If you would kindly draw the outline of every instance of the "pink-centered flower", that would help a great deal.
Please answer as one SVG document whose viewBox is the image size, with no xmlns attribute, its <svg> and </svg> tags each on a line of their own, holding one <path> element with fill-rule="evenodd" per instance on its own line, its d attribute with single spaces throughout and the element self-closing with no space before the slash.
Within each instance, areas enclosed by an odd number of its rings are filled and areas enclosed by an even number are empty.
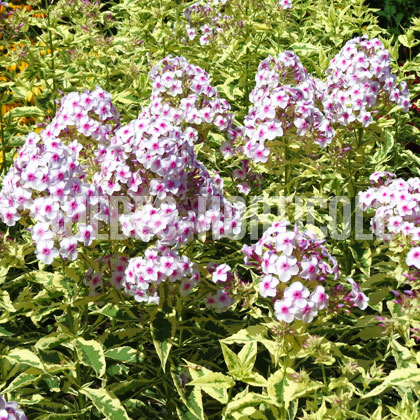
<svg viewBox="0 0 420 420">
<path fill-rule="evenodd" d="M 298 274 L 299 270 L 297 263 L 297 258 L 288 257 L 287 255 L 281 255 L 277 260 L 275 265 L 276 271 L 275 269 L 275 274 L 277 275 L 281 282 L 287 282 L 294 276 Z"/>
<path fill-rule="evenodd" d="M 271 275 L 265 275 L 259 284 L 259 288 L 261 296 L 266 297 L 275 297 L 277 293 L 277 292 L 276 288 L 279 283 L 278 279 L 275 277 Z"/>
<path fill-rule="evenodd" d="M 226 282 L 231 269 L 231 267 L 224 263 L 218 266 L 217 266 L 215 270 L 212 275 L 212 280 L 214 283 L 221 282 Z"/>
<path fill-rule="evenodd" d="M 294 319 L 296 313 L 296 309 L 293 305 L 293 301 L 289 298 L 287 298 L 280 300 L 276 300 L 274 304 L 274 309 L 276 318 L 280 321 L 285 321 L 283 322 L 291 323 Z"/>
<path fill-rule="evenodd" d="M 298 308 L 304 308 L 307 304 L 308 300 L 306 299 L 309 297 L 310 293 L 307 287 L 306 287 L 300 282 L 294 282 L 288 287 L 284 291 L 284 297 L 292 300 L 294 306 Z"/>
<path fill-rule="evenodd" d="M 409 266 L 414 267 L 418 269 L 420 269 L 420 247 L 414 247 L 410 249 L 411 250 L 407 253 L 406 260 L 406 264 Z"/>
</svg>

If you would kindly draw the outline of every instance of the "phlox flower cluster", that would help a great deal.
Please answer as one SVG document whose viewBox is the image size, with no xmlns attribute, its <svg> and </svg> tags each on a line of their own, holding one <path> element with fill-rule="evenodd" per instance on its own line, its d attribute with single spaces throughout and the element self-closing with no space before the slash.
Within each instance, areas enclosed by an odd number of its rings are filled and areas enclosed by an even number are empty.
<svg viewBox="0 0 420 420">
<path fill-rule="evenodd" d="M 27 420 L 27 416 L 24 413 L 22 409 L 18 408 L 18 406 L 17 402 L 12 401 L 8 402 L 0 395 L 0 420 Z"/>
<path fill-rule="evenodd" d="M 377 172 L 369 176 L 373 186 L 364 191 L 359 193 L 359 201 L 360 205 L 363 210 L 373 209 L 376 211 L 374 216 L 371 220 L 371 227 L 374 234 L 383 239 L 391 239 L 397 236 L 404 238 L 413 243 L 420 241 L 420 178 L 411 178 L 407 180 L 400 178 L 396 178 L 395 174 L 388 172 Z M 414 260 L 409 259 L 410 265 L 414 265 Z M 419 269 L 420 267 L 420 257 L 419 259 Z"/>
<path fill-rule="evenodd" d="M 285 10 L 288 9 L 292 9 L 293 7 L 293 5 L 292 0 L 279 0 L 278 4 L 279 6 L 280 7 Z"/>
<path fill-rule="evenodd" d="M 412 247 L 406 257 L 406 263 L 410 268 L 409 272 L 402 274 L 408 281 L 403 285 L 410 287 L 402 291 L 392 290 L 392 294 L 395 296 L 392 302 L 399 306 L 401 311 L 410 324 L 410 335 L 418 344 L 420 341 L 420 330 L 418 320 L 420 301 L 420 247 Z M 395 331 L 395 324 L 398 318 L 392 317 L 375 316 L 380 321 L 379 326 L 383 327 L 386 332 Z"/>
<path fill-rule="evenodd" d="M 326 72 L 329 75 L 319 91 L 325 113 L 330 121 L 346 126 L 353 124 L 361 124 L 364 128 L 373 122 L 373 114 L 378 107 L 386 102 L 389 106 L 393 103 L 401 107 L 404 111 L 408 111 L 410 106 L 409 91 L 405 82 L 396 83 L 396 76 L 391 73 L 391 61 L 390 54 L 377 38 L 370 39 L 365 35 L 348 41 L 341 50 L 332 60 Z"/>
<path fill-rule="evenodd" d="M 151 104 L 142 111 L 137 119 L 118 129 L 108 145 L 98 151 L 97 158 L 100 171 L 94 175 L 94 184 L 100 193 L 111 195 L 115 193 L 130 197 L 136 201 L 135 210 L 128 214 L 121 215 L 119 219 L 125 236 L 140 239 L 145 242 L 159 240 L 161 244 L 175 246 L 184 244 L 191 240 L 194 235 L 211 231 L 215 239 L 239 233 L 241 226 L 239 205 L 230 203 L 223 195 L 223 182 L 218 174 L 211 175 L 204 165 L 199 161 L 193 146 L 200 141 L 198 129 L 204 124 L 214 124 L 224 130 L 231 122 L 226 113 L 229 108 L 227 102 L 220 99 L 217 92 L 209 83 L 208 75 L 201 69 L 190 64 L 184 58 L 170 57 L 161 61 L 151 72 L 153 87 Z M 182 94 L 177 108 L 167 100 L 169 87 L 159 85 L 170 78 L 172 83 L 179 83 Z M 203 109 L 196 109 L 199 102 Z M 197 118 L 192 119 L 193 113 L 197 113 Z"/>
<path fill-rule="evenodd" d="M 232 283 L 234 278 L 229 265 L 225 263 L 218 265 L 214 263 L 210 263 L 207 268 L 208 272 L 212 275 L 212 283 L 224 286 L 220 289 L 218 289 L 216 293 L 211 293 L 207 295 L 205 299 L 205 303 L 207 307 L 218 312 L 222 312 L 227 310 L 234 302 L 232 294 Z"/>
<path fill-rule="evenodd" d="M 349 277 L 348 279 L 347 277 L 347 281 L 351 286 L 351 290 L 345 297 L 345 301 L 354 307 L 358 307 L 363 310 L 367 309 L 369 299 L 362 291 L 359 285 L 353 279 Z"/>
<path fill-rule="evenodd" d="M 186 243 L 196 234 L 212 231 L 215 239 L 239 233 L 241 224 L 238 204 L 234 205 L 224 198 L 222 178 L 217 174 L 212 175 L 198 159 L 193 146 L 200 140 L 198 130 L 206 124 L 234 133 L 229 105 L 209 83 L 209 76 L 203 70 L 188 63 L 184 58 L 169 57 L 160 62 L 151 72 L 153 87 L 151 103 L 140 114 L 138 118 L 124 126 L 120 126 L 118 112 L 112 104 L 110 94 L 98 88 L 93 92 L 71 93 L 63 98 L 58 112 L 52 121 L 40 134 L 30 133 L 13 166 L 5 178 L 0 196 L 0 214 L 3 221 L 12 227 L 23 214 L 28 214 L 36 224 L 30 229 L 37 246 L 37 257 L 48 265 L 58 256 L 72 260 L 76 259 L 78 242 L 88 246 L 94 240 L 99 221 L 107 222 L 114 217 L 121 223 L 123 234 L 129 238 L 134 237 L 143 241 L 159 240 L 161 245 L 179 246 Z M 128 203 L 128 210 L 136 210 L 119 217 L 118 210 L 109 205 L 107 198 L 116 196 L 135 201 L 135 205 Z M 87 206 L 99 205 L 99 212 L 86 223 Z M 182 90 L 173 95 L 167 90 L 169 78 Z M 196 111 L 200 117 L 191 118 Z"/>
<path fill-rule="evenodd" d="M 280 53 L 276 58 L 270 56 L 260 63 L 255 79 L 256 85 L 250 95 L 250 100 L 253 105 L 244 120 L 246 144 L 242 147 L 244 154 L 256 162 L 267 162 L 270 152 L 265 142 L 288 135 L 295 134 L 299 140 L 311 139 L 321 147 L 328 145 L 334 136 L 334 131 L 323 113 L 317 106 L 315 102 L 318 81 L 308 74 L 298 57 L 291 50 Z"/>
<path fill-rule="evenodd" d="M 366 309 L 368 305 L 369 299 L 361 289 L 358 283 L 350 277 L 346 278 L 348 284 L 339 283 L 334 286 L 331 286 L 328 291 L 328 312 L 344 312 L 350 313 L 353 308 L 358 308 L 362 310 Z"/>
<path fill-rule="evenodd" d="M 261 296 L 273 298 L 275 315 L 278 320 L 289 323 L 296 319 L 308 323 L 312 321 L 319 311 L 325 309 L 328 305 L 329 296 L 326 289 L 326 282 L 329 275 L 338 281 L 339 273 L 337 261 L 329 253 L 322 243 L 326 242 L 318 238 L 316 234 L 308 230 L 300 232 L 296 225 L 294 229 L 288 229 L 289 223 L 285 221 L 279 221 L 274 223 L 264 233 L 257 243 L 252 246 L 244 245 L 242 250 L 245 255 L 245 263 L 254 267 L 261 275 L 261 280 L 259 284 L 259 292 Z"/>
<path fill-rule="evenodd" d="M 217 38 L 217 35 L 235 26 L 241 29 L 245 24 L 242 20 L 238 19 L 231 15 L 225 13 L 226 8 L 229 4 L 233 8 L 237 8 L 237 5 L 233 4 L 231 0 L 201 0 L 190 5 L 185 9 L 184 14 L 187 21 L 186 29 L 186 40 L 192 41 L 198 37 L 201 46 L 207 46 Z M 278 5 L 281 9 L 292 9 L 292 0 L 279 0 Z"/>
<path fill-rule="evenodd" d="M 244 121 L 244 130 L 245 144 L 240 148 L 236 145 L 236 152 L 241 151 L 255 162 L 267 162 L 270 154 L 270 147 L 265 142 L 291 135 L 300 140 L 313 142 L 321 147 L 329 146 L 335 135 L 335 129 L 344 125 L 350 128 L 369 126 L 373 121 L 373 115 L 381 105 L 399 105 L 404 111 L 408 111 L 410 104 L 408 87 L 404 81 L 397 84 L 395 75 L 391 73 L 391 62 L 389 53 L 378 39 L 369 39 L 364 36 L 349 41 L 331 62 L 326 72 L 327 78 L 323 81 L 313 77 L 308 73 L 298 57 L 291 51 L 282 52 L 275 58 L 270 56 L 260 63 L 256 77 L 256 84 L 250 96 L 251 107 Z M 221 152 L 228 157 L 234 146 L 222 145 Z"/>
<path fill-rule="evenodd" d="M 238 192 L 243 194 L 248 195 L 253 187 L 260 189 L 262 185 L 263 178 L 261 173 L 257 173 L 250 168 L 250 163 L 249 159 L 243 159 L 239 162 L 240 167 L 232 171 L 231 177 L 235 180 L 235 184 L 238 190 Z"/>
<path fill-rule="evenodd" d="M 232 24 L 234 19 L 233 16 L 224 14 L 221 10 L 230 0 L 201 0 L 187 7 L 184 12 L 185 17 L 187 21 L 186 30 L 187 39 L 191 41 L 198 37 L 201 46 L 208 46 L 212 41 L 214 41 L 218 34 L 224 31 L 227 26 Z"/>
<path fill-rule="evenodd" d="M 40 134 L 30 133 L 27 137 L 14 162 L 13 166 L 3 179 L 3 185 L 0 195 L 0 219 L 9 226 L 13 226 L 23 216 L 28 214 L 36 222 L 31 229 L 32 237 L 37 246 L 36 253 L 39 260 L 49 265 L 58 254 L 73 261 L 77 256 L 77 244 L 90 245 L 93 240 L 93 226 L 85 224 L 86 198 L 96 196 L 96 190 L 89 184 L 84 168 L 79 161 L 80 155 L 89 153 L 82 146 L 83 142 L 94 140 L 100 143 L 105 143 L 111 135 L 113 124 L 118 123 L 118 113 L 111 103 L 111 95 L 99 88 L 92 92 L 71 93 L 62 98 L 61 107 L 51 122 Z"/>
<path fill-rule="evenodd" d="M 111 286 L 121 291 L 126 268 L 127 268 L 129 259 L 123 255 L 117 255 L 107 254 L 96 259 L 95 263 L 97 267 L 96 269 L 90 268 L 85 275 L 85 284 L 88 286 L 90 295 L 96 295 L 104 292 L 107 286 Z"/>
<path fill-rule="evenodd" d="M 159 298 L 158 289 L 160 284 L 164 283 L 173 284 L 173 288 L 177 290 L 183 296 L 189 294 L 198 285 L 199 279 L 198 267 L 187 257 L 179 255 L 176 251 L 170 249 L 164 246 L 156 246 L 146 250 L 143 256 L 133 258 L 129 260 L 122 283 L 123 290 L 128 294 L 134 297 L 136 301 L 141 302 L 159 304 Z"/>
<path fill-rule="evenodd" d="M 146 110 L 141 113 L 138 119 L 119 129 L 109 145 L 98 157 L 101 170 L 95 174 L 94 182 L 100 193 L 112 195 L 116 192 L 134 199 L 136 203 L 134 211 L 119 216 L 123 235 L 147 242 L 158 239 L 164 245 L 181 245 L 192 239 L 195 234 L 212 230 L 217 239 L 225 235 L 238 233 L 240 222 L 238 206 L 232 204 L 224 198 L 221 178 L 217 175 L 212 177 L 203 164 L 198 160 L 194 150 L 194 144 L 197 140 L 197 131 L 189 127 L 184 131 L 173 124 L 170 118 L 151 116 Z"/>
<path fill-rule="evenodd" d="M 142 110 L 138 118 L 122 126 L 117 111 L 111 103 L 111 95 L 97 87 L 94 92 L 70 93 L 62 99 L 60 108 L 53 120 L 40 134 L 30 133 L 13 166 L 5 178 L 0 196 L 0 216 L 11 227 L 25 214 L 36 222 L 30 230 L 37 247 L 37 258 L 48 265 L 58 256 L 72 260 L 77 259 L 77 246 L 81 243 L 87 247 L 93 242 L 100 221 L 119 221 L 124 237 L 156 242 L 143 256 L 132 259 L 107 255 L 98 260 L 99 269 L 89 271 L 85 278 L 91 294 L 99 293 L 103 287 L 111 285 L 132 295 L 139 301 L 158 302 L 158 285 L 167 280 L 171 283 L 182 279 L 180 287 L 181 295 L 189 293 L 199 281 L 198 271 L 189 259 L 168 246 L 176 248 L 189 242 L 196 235 L 211 231 L 214 239 L 239 234 L 241 227 L 240 206 L 229 202 L 224 196 L 223 181 L 217 173 L 211 174 L 198 158 L 194 147 L 211 128 L 217 128 L 232 139 L 237 135 L 229 105 L 210 84 L 208 73 L 179 57 L 168 57 L 156 65 L 150 73 L 153 85 L 150 105 Z M 111 199 L 122 201 L 127 208 L 123 214 L 110 203 Z M 91 205 L 99 206 L 98 212 L 92 216 Z M 90 219 L 86 218 L 88 207 Z"/>
<path fill-rule="evenodd" d="M 190 63 L 183 57 L 173 57 L 169 55 L 153 67 L 149 74 L 152 85 L 152 93 L 149 105 L 146 110 L 150 115 L 170 119 L 174 125 L 194 128 L 204 134 L 211 128 L 216 128 L 225 134 L 227 138 L 234 139 L 242 132 L 239 128 L 234 127 L 233 116 L 230 105 L 226 100 L 221 98 L 216 88 L 211 85 L 209 74 L 201 68 Z"/>
</svg>

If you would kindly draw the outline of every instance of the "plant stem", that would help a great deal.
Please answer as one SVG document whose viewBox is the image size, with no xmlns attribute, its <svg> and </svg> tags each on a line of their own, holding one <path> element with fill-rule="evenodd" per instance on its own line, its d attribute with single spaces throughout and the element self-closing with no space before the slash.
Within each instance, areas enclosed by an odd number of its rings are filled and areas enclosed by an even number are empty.
<svg viewBox="0 0 420 420">
<path fill-rule="evenodd" d="M 45 6 L 47 18 L 49 44 L 49 46 L 51 58 L 51 64 L 50 69 L 52 74 L 53 84 L 53 91 L 52 96 L 53 100 L 54 114 L 56 113 L 57 104 L 56 104 L 55 100 L 57 89 L 55 73 L 54 47 L 51 29 L 50 9 L 48 4 L 48 0 L 45 0 Z"/>
<path fill-rule="evenodd" d="M 3 156 L 2 155 L 3 161 L 1 164 L 1 168 L 5 173 L 6 171 L 6 144 L 4 134 L 4 129 L 3 110 L 3 104 L 1 100 L 0 102 L 0 128 L 1 144 Z"/>
<path fill-rule="evenodd" d="M 289 358 L 286 354 L 283 359 L 283 376 L 282 380 L 281 397 L 283 400 L 285 384 L 287 371 L 287 366 Z M 281 407 L 281 419 L 284 420 L 282 419 L 286 420 L 287 418 L 287 412 L 284 402 L 283 405 Z"/>
<path fill-rule="evenodd" d="M 182 321 L 183 317 L 182 316 L 182 311 L 179 318 L 179 322 L 181 326 L 179 334 L 178 349 L 180 349 L 182 348 L 183 340 L 183 334 Z M 179 354 L 178 361 L 180 361 L 180 356 Z"/>
<path fill-rule="evenodd" d="M 321 364 L 322 373 L 323 379 L 323 383 L 326 390 L 328 389 L 327 381 L 326 376 L 325 368 L 324 364 Z"/>
<path fill-rule="evenodd" d="M 285 152 L 284 154 L 285 158 L 284 177 L 285 175 L 284 186 L 284 193 L 286 197 L 289 195 L 289 179 L 290 175 L 289 170 L 289 164 L 290 154 L 288 140 L 286 135 L 284 142 L 285 140 Z"/>
</svg>

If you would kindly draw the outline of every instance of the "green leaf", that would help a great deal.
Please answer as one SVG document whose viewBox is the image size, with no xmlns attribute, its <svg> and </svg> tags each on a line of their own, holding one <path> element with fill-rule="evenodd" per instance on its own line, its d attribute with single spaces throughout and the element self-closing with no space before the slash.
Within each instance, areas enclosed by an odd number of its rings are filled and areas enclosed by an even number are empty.
<svg viewBox="0 0 420 420">
<path fill-rule="evenodd" d="M 240 359 L 241 366 L 243 369 L 251 371 L 253 368 L 256 360 L 257 352 L 257 342 L 253 341 L 254 342 L 246 343 L 244 346 L 241 350 L 238 355 L 239 361 Z"/>
<path fill-rule="evenodd" d="M 316 414 L 316 420 L 324 420 L 327 413 L 327 410 L 325 400 L 323 400 L 321 406 L 318 410 Z"/>
<path fill-rule="evenodd" d="M 286 409 L 288 409 L 289 405 L 292 401 L 302 397 L 309 393 L 314 393 L 312 392 L 322 387 L 321 383 L 313 382 L 308 383 L 300 382 L 296 382 L 292 380 L 288 379 L 285 383 L 283 395 L 284 402 L 286 406 Z"/>
<path fill-rule="evenodd" d="M 104 351 L 102 345 L 98 342 L 94 340 L 86 340 L 82 338 L 77 338 L 74 343 L 77 352 L 81 363 L 95 370 L 96 374 L 101 377 L 105 374 L 106 366 Z"/>
<path fill-rule="evenodd" d="M 131 347 L 127 346 L 124 346 L 112 349 L 111 349 L 105 352 L 105 357 L 108 358 L 119 361 L 126 362 L 136 362 L 137 358 L 137 351 Z"/>
<path fill-rule="evenodd" d="M 268 382 L 267 381 L 262 375 L 257 372 L 249 372 L 251 373 L 242 375 L 240 380 L 243 382 L 253 386 L 263 387 L 267 387 L 268 386 Z"/>
<path fill-rule="evenodd" d="M 0 327 L 0 336 L 13 336 L 14 334 L 14 333 L 9 331 L 3 327 L 1 325 Z"/>
<path fill-rule="evenodd" d="M 198 385 L 203 388 L 204 391 L 206 387 L 215 387 L 219 388 L 228 389 L 232 387 L 235 383 L 232 378 L 221 373 L 217 372 L 208 371 L 208 372 L 201 376 L 187 383 L 188 386 Z"/>
<path fill-rule="evenodd" d="M 227 338 L 222 340 L 225 344 L 231 344 L 235 343 L 239 344 L 243 344 L 247 343 L 251 341 L 261 341 L 266 339 L 266 334 L 267 328 L 261 325 L 255 325 L 239 331 L 231 336 Z"/>
<path fill-rule="evenodd" d="M 242 364 L 239 359 L 238 355 L 232 351 L 229 347 L 222 342 L 221 341 L 222 353 L 223 351 L 224 360 L 226 364 L 229 371 L 235 371 L 235 370 L 240 368 Z"/>
<path fill-rule="evenodd" d="M 226 407 L 226 415 L 245 407 L 249 407 L 259 405 L 262 403 L 275 404 L 275 403 L 270 396 L 259 394 L 252 392 L 246 392 L 244 396 L 242 392 L 240 397 L 236 396 Z"/>
<path fill-rule="evenodd" d="M 9 272 L 10 266 L 8 265 L 5 267 L 0 267 L 0 284 L 1 284 L 6 280 L 8 272 Z M 1 168 L 1 163 L 0 166 Z"/>
<path fill-rule="evenodd" d="M 3 394 L 7 392 L 11 392 L 32 384 L 38 379 L 39 379 L 40 375 L 29 374 L 29 373 L 24 372 L 17 376 L 6 388 L 1 390 L 2 394 Z"/>
<path fill-rule="evenodd" d="M 407 385 L 411 382 L 420 382 L 420 368 L 405 368 L 401 369 L 392 370 L 389 375 L 385 378 L 384 382 L 366 394 L 360 397 L 364 399 L 379 395 L 385 391 L 388 387 L 393 386 L 402 386 Z"/>
<path fill-rule="evenodd" d="M 2 307 L 5 311 L 10 312 L 16 312 L 16 310 L 11 301 L 9 294 L 6 290 L 0 290 L 0 307 Z"/>
<path fill-rule="evenodd" d="M 55 332 L 49 335 L 38 340 L 35 346 L 38 350 L 51 350 L 60 345 L 69 341 L 71 337 L 71 336 L 66 334 Z"/>
<path fill-rule="evenodd" d="M 151 331 L 155 348 L 161 362 L 162 369 L 165 370 L 166 363 L 171 349 L 172 348 L 174 335 L 175 335 L 176 327 L 175 311 L 169 314 L 166 314 L 161 311 L 157 311 L 152 319 L 151 327 Z"/>
<path fill-rule="evenodd" d="M 202 397 L 201 390 L 199 387 L 194 387 L 188 396 L 187 405 L 191 413 L 195 415 L 197 419 L 201 420 L 205 419 L 203 407 Z"/>
<path fill-rule="evenodd" d="M 40 109 L 40 108 L 32 106 L 23 106 L 21 107 L 17 107 L 12 109 L 5 114 L 3 118 L 6 120 L 8 118 L 33 117 L 37 117 L 46 115 L 45 114 L 45 112 Z"/>
<path fill-rule="evenodd" d="M 419 44 L 420 42 L 420 40 L 416 40 L 413 30 L 409 30 L 403 35 L 399 35 L 398 37 L 398 41 L 404 46 L 408 48 L 412 48 Z"/>
<path fill-rule="evenodd" d="M 263 376 L 256 372 L 252 372 L 255 362 L 257 354 L 257 342 L 254 341 L 246 343 L 237 356 L 235 353 L 221 341 L 220 342 L 226 365 L 227 365 L 229 373 L 234 379 L 256 386 L 267 386 L 267 381 Z"/>
<path fill-rule="evenodd" d="M 94 405 L 106 418 L 111 420 L 115 419 L 122 420 L 130 420 L 127 414 L 125 409 L 118 398 L 111 392 L 103 388 L 101 389 L 95 389 L 87 387 L 80 389 L 80 393 L 86 396 L 91 400 Z"/>
<path fill-rule="evenodd" d="M 228 396 L 227 389 L 222 387 L 203 385 L 205 386 L 196 386 L 203 390 L 212 397 L 218 401 L 223 404 L 227 404 L 228 400 Z M 208 369 L 198 365 L 196 365 L 190 362 L 187 362 L 189 370 L 192 380 L 199 378 L 207 374 L 214 373 Z M 175 378 L 174 381 L 176 384 Z"/>
<path fill-rule="evenodd" d="M 20 364 L 28 365 L 29 367 L 36 368 L 40 370 L 44 370 L 41 360 L 34 353 L 27 349 L 20 348 L 16 348 L 7 354 L 6 358 L 12 362 L 16 362 Z"/>
<path fill-rule="evenodd" d="M 276 404 L 280 405 L 283 404 L 284 398 L 284 374 L 283 370 L 277 370 L 275 373 L 271 374 L 268 380 L 268 395 L 274 400 Z"/>
<path fill-rule="evenodd" d="M 179 420 L 195 420 L 197 419 L 196 416 L 189 411 L 185 411 L 189 409 L 185 407 L 184 411 L 181 411 L 181 408 L 177 406 L 176 408 L 177 414 Z"/>
</svg>

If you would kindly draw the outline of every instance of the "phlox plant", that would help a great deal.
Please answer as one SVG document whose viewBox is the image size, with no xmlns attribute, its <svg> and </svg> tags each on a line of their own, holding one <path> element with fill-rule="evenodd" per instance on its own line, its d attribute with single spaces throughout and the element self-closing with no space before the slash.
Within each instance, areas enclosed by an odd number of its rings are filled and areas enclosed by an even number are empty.
<svg viewBox="0 0 420 420">
<path fill-rule="evenodd" d="M 419 237 L 419 160 L 414 151 L 419 138 L 415 108 L 418 104 L 418 59 L 399 61 L 399 42 L 415 47 L 416 20 L 404 39 L 396 40 L 377 25 L 378 19 L 363 1 L 218 0 L 141 2 L 106 2 L 62 0 L 52 4 L 32 2 L 30 8 L 1 7 L 1 67 L 6 77 L 0 80 L 0 130 L 3 161 L 0 196 L 0 418 L 13 419 L 365 419 L 418 418 L 420 370 L 418 357 L 420 252 Z"/>
<path fill-rule="evenodd" d="M 27 418 L 22 410 L 18 408 L 18 404 L 17 403 L 12 401 L 8 402 L 4 400 L 4 398 L 0 396 L 0 415 L 2 419 L 9 420 L 26 420 Z"/>
</svg>

